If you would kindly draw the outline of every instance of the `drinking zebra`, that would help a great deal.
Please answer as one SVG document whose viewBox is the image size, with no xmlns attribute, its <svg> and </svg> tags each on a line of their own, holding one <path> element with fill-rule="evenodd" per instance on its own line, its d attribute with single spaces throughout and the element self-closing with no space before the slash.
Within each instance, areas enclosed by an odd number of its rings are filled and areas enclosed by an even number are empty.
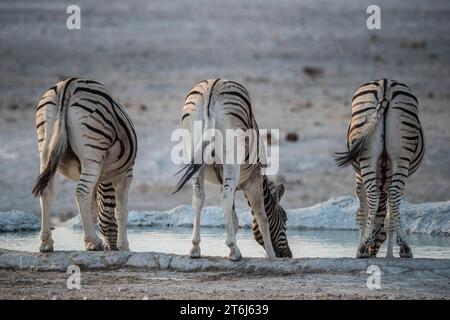
<svg viewBox="0 0 450 320">
<path fill-rule="evenodd" d="M 413 174 L 421 164 L 424 154 L 424 144 L 422 130 L 418 115 L 418 103 L 417 99 L 408 86 L 397 81 L 384 79 L 370 82 L 359 87 L 352 100 L 352 115 L 347 134 L 347 152 L 335 153 L 337 166 L 342 167 L 351 164 L 356 172 L 356 194 L 359 200 L 359 207 L 356 218 L 360 233 L 357 257 L 367 257 L 376 255 L 381 244 L 385 241 L 387 228 L 389 237 L 387 257 L 392 256 L 392 235 L 395 227 L 401 257 L 412 257 L 412 252 L 407 243 L 400 213 L 400 204 L 405 189 L 407 178 Z M 387 203 L 388 205 L 388 227 L 385 226 Z"/>
<path fill-rule="evenodd" d="M 184 173 L 179 182 L 175 192 L 179 191 L 189 179 L 193 178 L 193 205 L 195 213 L 193 228 L 192 247 L 189 256 L 193 258 L 200 257 L 200 217 L 205 198 L 204 193 L 204 179 L 221 186 L 221 194 L 225 217 L 226 235 L 226 243 L 230 250 L 230 259 L 238 260 L 242 257 L 236 242 L 236 233 L 239 226 L 234 204 L 234 195 L 237 190 L 242 190 L 251 208 L 253 217 L 253 232 L 255 239 L 264 247 L 268 257 L 292 257 L 286 234 L 286 225 L 287 217 L 286 213 L 279 203 L 284 192 L 284 185 L 274 186 L 261 171 L 261 146 L 258 128 L 252 110 L 250 97 L 248 91 L 238 82 L 219 79 L 203 80 L 195 85 L 186 98 L 182 114 L 182 127 L 190 132 L 190 138 L 183 141 L 185 148 L 191 156 L 190 163 L 183 168 Z M 219 131 L 224 138 L 227 130 L 241 130 L 241 133 L 250 129 L 250 135 L 245 138 L 243 134 L 238 136 L 241 140 L 241 146 L 245 145 L 245 161 L 232 163 L 223 160 L 228 156 L 218 151 L 226 149 L 226 139 L 209 144 L 195 139 L 194 128 L 196 122 L 201 124 L 202 132 L 212 129 Z M 209 154 L 205 158 L 202 152 L 211 146 Z M 199 164 L 194 161 L 201 152 Z"/>
<path fill-rule="evenodd" d="M 40 174 L 32 193 L 40 198 L 42 218 L 39 250 L 42 252 L 53 251 L 53 243 L 50 227 L 51 206 L 54 194 L 53 186 L 54 176 L 56 171 L 68 178 L 77 182 L 75 195 L 82 222 L 86 250 L 100 250 L 103 244 L 96 233 L 94 224 L 99 220 L 100 231 L 104 239 L 103 248 L 107 250 L 129 250 L 127 235 L 127 211 L 128 191 L 132 180 L 133 170 L 137 149 L 137 140 L 133 125 L 122 106 L 117 103 L 103 85 L 95 81 L 78 78 L 69 78 L 56 84 L 45 93 L 38 104 L 36 112 L 36 126 L 40 159 Z"/>
</svg>

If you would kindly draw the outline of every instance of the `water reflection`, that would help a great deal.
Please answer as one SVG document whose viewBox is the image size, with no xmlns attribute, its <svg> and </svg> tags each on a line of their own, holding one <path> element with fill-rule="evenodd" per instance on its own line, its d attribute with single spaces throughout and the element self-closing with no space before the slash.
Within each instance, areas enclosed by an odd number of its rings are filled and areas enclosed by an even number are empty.
<svg viewBox="0 0 450 320">
<path fill-rule="evenodd" d="M 354 257 L 359 234 L 353 230 L 297 230 L 289 229 L 288 236 L 290 246 L 294 257 Z M 191 247 L 191 228 L 134 228 L 129 230 L 130 248 L 134 251 L 153 251 L 186 255 Z M 409 234 L 408 239 L 415 257 L 428 258 L 450 258 L 450 237 L 443 237 L 418 234 Z M 203 255 L 214 256 L 228 256 L 228 249 L 225 244 L 225 230 L 221 228 L 202 228 L 201 232 L 202 238 L 201 246 Z M 0 247 L 13 250 L 37 251 L 39 240 L 39 232 L 22 232 L 18 233 L 8 233 L 0 234 Z M 83 250 L 82 233 L 80 229 L 72 229 L 57 227 L 53 232 L 55 250 Z M 243 255 L 249 257 L 264 257 L 264 251 L 253 239 L 250 229 L 240 229 L 237 236 L 237 241 Z M 385 255 L 385 246 L 383 246 L 379 255 L 381 257 Z M 398 256 L 398 249 L 395 245 L 394 255 Z"/>
</svg>

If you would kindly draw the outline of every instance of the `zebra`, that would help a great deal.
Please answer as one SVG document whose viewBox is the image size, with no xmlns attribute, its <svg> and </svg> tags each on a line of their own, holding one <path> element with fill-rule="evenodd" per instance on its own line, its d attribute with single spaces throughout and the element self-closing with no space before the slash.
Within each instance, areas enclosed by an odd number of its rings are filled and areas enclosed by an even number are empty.
<svg viewBox="0 0 450 320">
<path fill-rule="evenodd" d="M 418 101 L 416 97 L 408 86 L 395 80 L 382 79 L 369 82 L 359 87 L 352 99 L 352 116 L 347 133 L 347 152 L 335 153 L 335 159 L 338 166 L 342 167 L 352 164 L 356 174 L 356 194 L 359 201 L 359 206 L 356 216 L 356 221 L 359 228 L 359 244 L 356 256 L 361 258 L 375 257 L 381 244 L 388 238 L 387 257 L 393 257 L 393 247 L 392 238 L 395 229 L 397 237 L 396 241 L 400 248 L 400 257 L 409 258 L 413 257 L 411 249 L 407 243 L 400 212 L 400 204 L 405 189 L 407 178 L 417 170 L 422 162 L 425 152 L 423 134 L 418 114 Z"/>
<path fill-rule="evenodd" d="M 236 233 L 239 227 L 238 220 L 235 210 L 234 198 L 236 190 L 242 190 L 251 209 L 253 220 L 253 234 L 258 243 L 264 247 L 268 257 L 293 257 L 288 244 L 286 232 L 287 214 L 280 204 L 285 188 L 283 184 L 275 185 L 265 175 L 261 174 L 262 163 L 259 154 L 261 150 L 258 127 L 253 114 L 250 96 L 246 88 L 237 82 L 223 79 L 211 79 L 201 81 L 194 86 L 185 99 L 182 115 L 182 127 L 190 132 L 191 138 L 194 130 L 194 122 L 201 121 L 203 133 L 209 129 L 214 128 L 224 134 L 227 129 L 235 130 L 240 129 L 244 131 L 252 128 L 249 140 L 256 141 L 256 151 L 249 148 L 249 144 L 245 144 L 245 162 L 231 164 L 214 160 L 207 164 L 202 156 L 200 164 L 193 162 L 194 147 L 199 145 L 193 138 L 183 140 L 185 150 L 191 150 L 191 163 L 185 166 L 180 172 L 184 172 L 174 193 L 178 192 L 188 180 L 192 178 L 194 218 L 192 238 L 192 247 L 189 254 L 190 258 L 197 258 L 201 256 L 200 243 L 200 217 L 205 198 L 204 191 L 204 180 L 220 185 L 222 205 L 224 209 L 226 232 L 226 244 L 230 250 L 229 258 L 235 261 L 241 259 L 241 254 L 236 242 Z M 217 159 L 217 144 L 213 144 L 212 158 Z M 223 146 L 227 143 L 223 140 Z"/>
<path fill-rule="evenodd" d="M 54 196 L 54 176 L 56 171 L 67 178 L 77 182 L 75 194 L 84 233 L 85 249 L 89 251 L 98 250 L 129 250 L 127 235 L 127 211 L 128 193 L 132 178 L 137 149 L 137 138 L 132 122 L 122 106 L 113 99 L 105 86 L 93 80 L 78 78 L 69 78 L 55 84 L 41 97 L 36 110 L 36 127 L 40 160 L 40 172 L 33 190 L 33 195 L 40 198 L 42 219 L 39 251 L 44 252 L 54 251 L 50 225 L 51 207 Z M 97 222 L 103 239 L 103 243 L 97 235 L 95 229 Z"/>
</svg>

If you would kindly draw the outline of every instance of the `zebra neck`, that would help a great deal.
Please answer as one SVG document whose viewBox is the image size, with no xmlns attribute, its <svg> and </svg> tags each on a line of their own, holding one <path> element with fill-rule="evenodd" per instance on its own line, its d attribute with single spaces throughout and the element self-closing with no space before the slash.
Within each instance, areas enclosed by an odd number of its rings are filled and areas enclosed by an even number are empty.
<svg viewBox="0 0 450 320">
<path fill-rule="evenodd" d="M 271 193 L 269 184 L 268 180 L 266 176 L 264 176 L 263 179 L 264 204 L 264 207 L 268 218 L 270 231 L 278 229 L 276 225 L 279 220 L 278 218 L 282 213 L 283 208 L 278 204 L 276 200 Z M 261 232 L 260 232 L 256 216 L 254 213 L 252 208 L 251 213 L 252 211 L 252 230 L 254 238 L 260 245 L 264 247 L 264 243 Z M 271 236 L 275 235 L 271 232 Z"/>
<path fill-rule="evenodd" d="M 271 229 L 272 225 L 275 221 L 274 217 L 275 217 L 277 213 L 281 210 L 283 210 L 279 204 L 277 202 L 275 198 L 272 194 L 269 186 L 269 182 L 267 176 L 263 176 L 263 182 L 264 202 L 264 206 L 269 222 Z"/>
</svg>

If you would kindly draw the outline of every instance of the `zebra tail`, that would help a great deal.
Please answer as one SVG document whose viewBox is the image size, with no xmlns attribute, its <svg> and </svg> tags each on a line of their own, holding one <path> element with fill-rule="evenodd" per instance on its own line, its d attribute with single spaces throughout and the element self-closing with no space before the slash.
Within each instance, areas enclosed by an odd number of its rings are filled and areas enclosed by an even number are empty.
<svg viewBox="0 0 450 320">
<path fill-rule="evenodd" d="M 179 181 L 178 181 L 176 190 L 171 194 L 173 194 L 177 193 L 190 179 L 202 166 L 204 164 L 198 164 L 192 163 L 184 166 L 177 174 L 178 174 L 184 171 L 184 172 L 182 176 Z"/>
<path fill-rule="evenodd" d="M 195 152 L 197 156 L 194 156 L 191 163 L 185 165 L 175 174 L 177 175 L 182 173 L 182 175 L 180 179 L 177 184 L 176 190 L 172 193 L 172 195 L 178 192 L 192 177 L 203 165 L 204 163 L 203 152 L 208 144 L 208 142 L 201 142 L 201 148 L 197 149 Z M 196 158 L 197 159 L 201 159 L 201 163 L 195 163 Z"/>
<path fill-rule="evenodd" d="M 177 184 L 176 190 L 172 193 L 172 195 L 178 192 L 192 177 L 203 165 L 204 164 L 203 153 L 208 143 L 206 142 L 202 142 L 201 147 L 200 149 L 196 150 L 196 154 L 199 155 L 193 158 L 191 163 L 185 165 L 175 174 L 177 175 L 183 173 L 180 179 Z M 195 159 L 201 159 L 201 163 L 195 163 Z"/>
<path fill-rule="evenodd" d="M 334 153 L 334 159 L 338 167 L 345 167 L 358 159 L 360 155 L 367 143 L 371 135 L 374 131 L 376 127 L 378 122 L 383 116 L 388 103 L 385 99 L 377 104 L 376 112 L 375 114 L 365 127 L 359 138 L 357 138 L 350 148 L 344 152 L 338 152 Z"/>
<path fill-rule="evenodd" d="M 183 166 L 176 174 L 177 175 L 183 173 L 180 179 L 177 184 L 176 190 L 172 194 L 172 195 L 178 192 L 192 177 L 202 167 L 204 163 L 203 155 L 203 151 L 209 142 L 204 142 L 198 141 L 196 145 L 202 147 L 199 149 L 194 149 L 194 153 L 198 156 L 194 156 L 192 162 Z M 211 127 L 211 121 L 209 115 L 210 109 L 209 111 L 210 106 L 215 104 L 212 91 L 215 83 L 221 79 L 216 79 L 209 93 L 209 100 L 205 106 L 205 98 L 203 98 L 203 108 L 202 120 L 203 118 L 202 126 L 203 124 L 202 132 L 202 136 L 206 129 Z M 195 163 L 195 159 L 201 159 L 201 163 Z"/>
<path fill-rule="evenodd" d="M 49 144 L 47 162 L 44 169 L 40 174 L 36 182 L 32 192 L 35 197 L 41 196 L 47 186 L 49 182 L 54 176 L 61 158 L 67 147 L 68 141 L 66 126 L 67 107 L 66 109 L 63 104 L 64 95 L 63 93 L 60 102 L 60 108 L 57 115 L 57 119 L 54 125 L 53 130 L 52 136 Z"/>
</svg>

